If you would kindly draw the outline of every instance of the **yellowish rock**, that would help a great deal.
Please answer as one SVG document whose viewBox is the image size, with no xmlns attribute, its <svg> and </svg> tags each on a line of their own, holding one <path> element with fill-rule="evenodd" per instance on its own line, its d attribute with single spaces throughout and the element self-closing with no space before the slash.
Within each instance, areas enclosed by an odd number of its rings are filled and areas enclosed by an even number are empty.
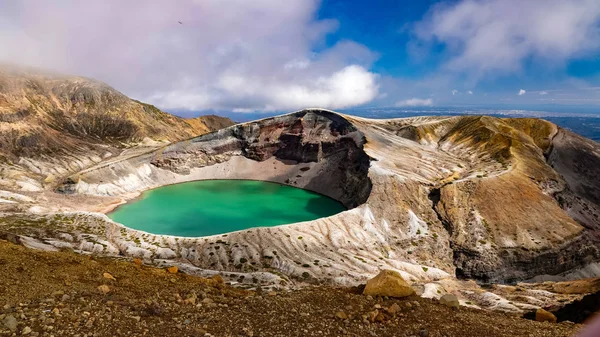
<svg viewBox="0 0 600 337">
<path fill-rule="evenodd" d="M 398 272 L 390 270 L 383 270 L 376 276 L 368 281 L 363 291 L 363 295 L 397 297 L 399 298 L 409 296 L 415 294 L 414 290 L 402 277 Z"/>
<path fill-rule="evenodd" d="M 401 311 L 401 310 L 400 306 L 396 303 L 394 303 L 394 304 L 386 309 L 386 310 L 388 313 L 393 315 Z"/>
<path fill-rule="evenodd" d="M 541 308 L 540 308 L 536 310 L 535 320 L 541 322 L 547 322 L 556 323 L 557 319 L 555 315 Z"/>
<path fill-rule="evenodd" d="M 189 297 L 184 300 L 184 303 L 189 304 L 195 305 L 197 300 L 197 295 L 194 293 L 192 293 Z"/>
<path fill-rule="evenodd" d="M 110 288 L 106 285 L 101 285 L 97 287 L 98 290 L 104 294 L 108 294 L 106 293 L 110 292 Z"/>
<path fill-rule="evenodd" d="M 167 267 L 167 271 L 172 274 L 176 274 L 178 271 L 178 267 L 176 266 L 172 266 L 168 268 Z"/>
<path fill-rule="evenodd" d="M 105 272 L 104 274 L 103 272 L 103 276 L 105 279 L 109 279 L 115 281 L 116 281 L 116 278 L 114 276 L 107 272 Z"/>
</svg>

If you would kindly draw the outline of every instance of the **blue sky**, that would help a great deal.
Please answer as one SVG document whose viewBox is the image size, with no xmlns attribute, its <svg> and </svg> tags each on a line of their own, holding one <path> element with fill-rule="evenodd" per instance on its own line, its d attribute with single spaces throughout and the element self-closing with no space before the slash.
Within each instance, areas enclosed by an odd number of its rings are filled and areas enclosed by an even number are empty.
<svg viewBox="0 0 600 337">
<path fill-rule="evenodd" d="M 209 112 L 276 113 L 311 107 L 319 107 L 340 110 L 369 107 L 443 107 L 462 106 L 575 109 L 600 109 L 600 0 L 463 0 L 441 1 L 271 0 L 183 0 L 172 3 L 159 0 L 147 0 L 141 8 L 138 3 L 110 0 L 83 3 L 75 0 L 29 1 L 7 0 L 0 2 L 0 62 L 19 63 L 102 80 L 130 96 L 156 105 L 165 110 L 188 116 Z"/>
<path fill-rule="evenodd" d="M 451 73 L 452 81 L 441 88 L 417 91 L 415 95 L 424 99 L 432 96 L 433 105 L 449 106 L 471 104 L 483 106 L 513 106 L 521 104 L 525 107 L 558 105 L 570 107 L 587 106 L 600 106 L 600 61 L 600 55 L 596 41 L 583 39 L 580 46 L 566 46 L 573 51 L 554 59 L 551 50 L 527 53 L 516 62 L 520 69 L 500 69 L 471 80 L 469 71 Z M 349 39 L 365 45 L 379 56 L 370 69 L 391 82 L 414 83 L 427 80 L 444 71 L 444 65 L 458 54 L 450 45 L 449 41 L 435 39 L 421 52 L 414 54 L 415 45 L 422 43 L 415 35 L 415 27 L 422 23 L 425 18 L 435 12 L 435 6 L 441 6 L 445 16 L 451 16 L 454 9 L 474 4 L 492 7 L 496 1 L 454 1 L 450 2 L 432 1 L 373 1 L 368 3 L 357 1 L 324 0 L 317 16 L 322 19 L 333 18 L 339 22 L 339 29 L 327 38 L 327 44 L 332 45 L 341 40 Z M 565 25 L 582 25 L 572 30 L 572 34 L 585 34 L 584 29 L 592 31 L 590 38 L 598 38 L 599 21 L 598 6 L 590 2 L 572 2 L 570 7 L 565 1 L 543 1 L 531 6 L 530 11 L 544 9 L 556 12 L 557 16 L 576 17 L 587 8 L 594 14 L 588 19 L 574 20 L 565 19 Z M 374 106 L 393 106 L 402 94 L 399 89 L 394 96 L 367 104 Z M 499 21 L 511 22 L 519 19 L 508 9 Z M 515 34 L 514 39 L 526 39 L 529 34 Z M 520 7 L 518 2 L 505 1 L 511 6 Z M 479 9 L 473 9 L 471 13 L 476 14 Z M 485 29 L 486 24 L 481 24 L 480 29 Z M 526 92 L 520 96 L 521 89 Z M 561 48 L 560 42 L 555 48 Z M 509 44 L 503 46 L 510 48 Z"/>
</svg>

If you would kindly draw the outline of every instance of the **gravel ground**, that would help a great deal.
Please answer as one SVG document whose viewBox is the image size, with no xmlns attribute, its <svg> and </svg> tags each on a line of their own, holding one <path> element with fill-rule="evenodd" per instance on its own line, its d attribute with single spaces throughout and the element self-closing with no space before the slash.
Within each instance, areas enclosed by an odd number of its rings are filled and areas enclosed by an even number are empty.
<svg viewBox="0 0 600 337">
<path fill-rule="evenodd" d="M 140 265 L 138 261 L 130 261 L 91 257 L 69 252 L 44 252 L 32 250 L 0 240 L 0 336 L 179 336 L 432 336 L 571 336 L 582 326 L 569 323 L 541 323 L 501 313 L 464 308 L 454 309 L 441 305 L 437 301 L 415 297 L 400 299 L 389 299 L 360 295 L 357 288 L 312 287 L 293 291 L 248 291 L 227 286 L 220 277 L 205 279 L 187 275 L 174 271 Z"/>
</svg>

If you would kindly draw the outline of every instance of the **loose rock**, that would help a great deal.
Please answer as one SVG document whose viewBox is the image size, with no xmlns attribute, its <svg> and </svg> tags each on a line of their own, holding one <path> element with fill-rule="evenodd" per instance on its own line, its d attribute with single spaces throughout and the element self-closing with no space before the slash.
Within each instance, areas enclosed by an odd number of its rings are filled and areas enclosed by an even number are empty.
<svg viewBox="0 0 600 337">
<path fill-rule="evenodd" d="M 109 279 L 115 281 L 116 281 L 116 278 L 112 275 L 109 273 L 105 272 L 104 274 L 103 272 L 103 277 L 107 279 Z"/>
<path fill-rule="evenodd" d="M 440 298 L 439 302 L 442 304 L 452 308 L 459 308 L 460 306 L 460 304 L 456 295 L 452 294 L 445 294 Z"/>
<path fill-rule="evenodd" d="M 4 326 L 10 330 L 10 331 L 15 332 L 17 328 L 17 322 L 16 318 L 12 315 L 6 315 L 8 316 L 4 317 L 3 322 Z"/>
<path fill-rule="evenodd" d="M 409 296 L 415 294 L 414 290 L 402 277 L 398 272 L 390 270 L 383 270 L 376 276 L 368 281 L 363 292 L 364 295 L 397 297 L 399 298 Z"/>
<path fill-rule="evenodd" d="M 98 290 L 104 294 L 108 294 L 106 293 L 110 292 L 110 288 L 106 285 L 101 285 L 97 287 Z"/>
<path fill-rule="evenodd" d="M 536 310 L 536 312 L 535 317 L 536 321 L 543 322 L 547 322 L 556 323 L 557 319 L 555 315 L 550 312 L 545 310 L 541 308 L 540 308 Z"/>
</svg>

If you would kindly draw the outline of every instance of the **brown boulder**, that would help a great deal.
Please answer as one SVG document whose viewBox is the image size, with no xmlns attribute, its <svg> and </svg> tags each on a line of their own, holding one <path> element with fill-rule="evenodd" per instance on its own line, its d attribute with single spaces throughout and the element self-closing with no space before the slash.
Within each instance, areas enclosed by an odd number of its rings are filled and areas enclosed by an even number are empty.
<svg viewBox="0 0 600 337">
<path fill-rule="evenodd" d="M 557 319 L 555 315 L 541 308 L 538 308 L 535 314 L 535 317 L 536 321 L 543 322 L 547 322 L 556 323 Z"/>
<path fill-rule="evenodd" d="M 368 281 L 363 291 L 363 295 L 398 297 L 406 297 L 415 294 L 414 290 L 402 277 L 398 272 L 390 270 L 383 270 L 376 276 Z"/>
</svg>

